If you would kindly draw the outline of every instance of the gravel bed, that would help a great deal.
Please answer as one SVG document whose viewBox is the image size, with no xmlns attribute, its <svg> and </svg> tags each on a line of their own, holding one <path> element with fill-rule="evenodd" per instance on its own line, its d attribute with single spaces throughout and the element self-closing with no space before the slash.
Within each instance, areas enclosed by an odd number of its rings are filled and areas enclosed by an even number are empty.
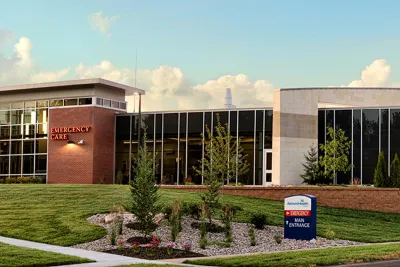
<svg viewBox="0 0 400 267">
<path fill-rule="evenodd" d="M 307 241 L 283 239 L 281 244 L 277 244 L 274 238 L 275 235 L 281 235 L 283 238 L 283 227 L 271 226 L 266 226 L 264 230 L 255 230 L 256 242 L 256 246 L 250 246 L 250 239 L 248 233 L 249 226 L 244 223 L 232 223 L 233 237 L 233 241 L 230 247 L 222 247 L 214 245 L 209 245 L 204 249 L 199 248 L 199 240 L 200 238 L 198 229 L 194 229 L 189 225 L 196 220 L 185 216 L 182 220 L 182 232 L 178 235 L 178 239 L 175 243 L 175 248 L 182 249 L 185 243 L 189 243 L 193 246 L 191 251 L 209 256 L 240 254 L 291 250 L 315 248 L 332 247 L 358 245 L 363 243 L 339 239 L 331 240 L 319 237 L 315 240 Z M 115 249 L 117 247 L 110 245 L 109 236 L 106 236 L 101 239 L 86 243 L 75 245 L 72 247 L 95 251 L 103 251 Z M 161 240 L 161 246 L 166 246 L 170 241 L 170 229 L 165 222 L 162 222 L 155 233 Z M 98 214 L 88 218 L 87 221 L 103 227 L 107 229 L 110 226 L 104 223 L 105 214 Z M 123 235 L 119 236 L 118 240 L 126 240 L 135 236 L 140 236 L 139 232 L 123 226 Z M 208 241 L 224 241 L 224 233 L 208 233 Z M 132 221 L 132 216 L 128 215 L 124 215 L 124 225 Z"/>
</svg>

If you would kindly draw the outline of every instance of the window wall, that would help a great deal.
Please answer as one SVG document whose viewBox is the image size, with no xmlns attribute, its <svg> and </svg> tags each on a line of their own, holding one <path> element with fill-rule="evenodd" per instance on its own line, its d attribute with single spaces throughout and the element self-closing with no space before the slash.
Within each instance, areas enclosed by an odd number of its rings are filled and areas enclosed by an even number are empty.
<svg viewBox="0 0 400 267">
<path fill-rule="evenodd" d="M 186 112 L 167 112 L 154 114 L 142 113 L 142 133 L 146 129 L 148 139 L 147 143 L 149 152 L 153 153 L 154 161 L 154 170 L 158 183 L 182 185 L 186 182 L 190 181 L 195 184 L 203 184 L 204 178 L 196 171 L 203 168 L 200 161 L 204 155 L 204 146 L 202 142 L 202 136 L 206 134 L 207 128 L 211 130 L 211 134 L 216 134 L 215 129 L 218 115 L 222 125 L 228 125 L 230 131 L 234 141 L 241 139 L 241 144 L 244 150 L 243 155 L 235 155 L 240 158 L 246 156 L 250 165 L 248 173 L 239 177 L 234 174 L 228 182 L 234 184 L 241 183 L 247 185 L 262 185 L 263 173 L 263 148 L 272 148 L 272 110 L 236 110 Z M 137 155 L 137 126 L 137 114 L 117 115 L 116 122 L 116 176 L 123 174 L 123 183 L 127 183 L 135 177 L 135 159 Z"/>
<path fill-rule="evenodd" d="M 21 177 L 41 177 L 45 180 L 47 173 L 47 146 L 48 112 L 49 101 L 27 101 L 29 102 L 6 103 L 0 103 L 0 179 L 4 179 L 8 177 L 14 178 Z"/>
<path fill-rule="evenodd" d="M 318 141 L 320 144 L 325 142 L 326 138 L 326 127 L 333 127 L 336 129 L 342 129 L 347 137 L 352 141 L 349 158 L 349 162 L 354 165 L 350 172 L 345 173 L 339 172 L 336 173 L 335 184 L 350 184 L 356 179 L 360 179 L 361 184 L 368 185 L 373 184 L 373 177 L 378 158 L 380 152 L 384 153 L 389 172 L 390 174 L 390 163 L 393 159 L 395 154 L 400 154 L 400 143 L 397 138 L 400 133 L 400 109 L 377 109 L 368 108 L 364 109 L 352 109 L 346 110 L 342 109 L 330 110 L 320 110 L 318 114 Z"/>
</svg>

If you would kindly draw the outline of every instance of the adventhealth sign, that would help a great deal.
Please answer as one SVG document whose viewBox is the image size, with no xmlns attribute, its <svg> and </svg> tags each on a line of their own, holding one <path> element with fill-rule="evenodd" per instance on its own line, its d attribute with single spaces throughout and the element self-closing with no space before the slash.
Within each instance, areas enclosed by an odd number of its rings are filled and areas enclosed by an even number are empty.
<svg viewBox="0 0 400 267">
<path fill-rule="evenodd" d="M 316 238 L 316 197 L 311 195 L 293 195 L 285 198 L 284 203 L 284 238 L 302 240 L 310 240 Z"/>
</svg>

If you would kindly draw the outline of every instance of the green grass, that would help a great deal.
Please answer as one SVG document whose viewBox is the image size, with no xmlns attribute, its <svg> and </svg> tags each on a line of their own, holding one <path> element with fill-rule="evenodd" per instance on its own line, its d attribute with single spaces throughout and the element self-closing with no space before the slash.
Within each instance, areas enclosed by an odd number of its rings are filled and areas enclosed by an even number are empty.
<svg viewBox="0 0 400 267">
<path fill-rule="evenodd" d="M 255 267 L 267 266 L 270 267 L 279 267 L 283 266 L 287 267 L 312 266 L 322 266 L 342 264 L 358 263 L 376 261 L 400 259 L 400 244 L 391 244 L 389 245 L 374 245 L 353 247 L 320 249 L 307 251 L 300 251 L 280 252 L 276 253 L 234 257 L 230 258 L 222 258 L 198 260 L 188 260 L 184 263 L 213 266 L 221 266 L 244 267 L 250 266 Z"/>
<path fill-rule="evenodd" d="M 105 185 L 11 185 L 0 185 L 0 235 L 10 237 L 65 246 L 81 243 L 101 238 L 106 234 L 106 229 L 87 223 L 86 218 L 93 214 L 108 212 L 114 204 L 120 203 L 129 204 L 130 195 L 129 186 Z M 396 214 L 322 207 L 318 207 L 318 234 L 324 236 L 329 226 L 335 231 L 337 238 L 368 242 L 377 242 L 400 241 L 400 214 Z M 247 222 L 252 214 L 256 212 L 266 213 L 271 225 L 283 226 L 283 202 L 261 199 L 225 195 L 222 201 L 241 206 L 244 210 L 239 212 L 236 221 Z M 170 204 L 175 198 L 180 198 L 187 202 L 199 202 L 200 199 L 198 193 L 190 193 L 178 190 L 165 190 L 160 190 L 162 204 Z"/>
<path fill-rule="evenodd" d="M 52 266 L 73 264 L 94 262 L 90 260 L 72 256 L 32 249 L 14 246 L 9 245 L 0 243 L 0 267 L 21 267 Z"/>
</svg>

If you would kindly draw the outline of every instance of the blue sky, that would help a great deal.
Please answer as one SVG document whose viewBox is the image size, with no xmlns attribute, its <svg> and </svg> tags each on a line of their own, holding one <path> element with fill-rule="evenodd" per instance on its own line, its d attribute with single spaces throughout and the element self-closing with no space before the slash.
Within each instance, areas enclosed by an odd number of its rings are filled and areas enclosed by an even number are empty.
<svg viewBox="0 0 400 267">
<path fill-rule="evenodd" d="M 10 56 L 19 37 L 26 36 L 32 43 L 31 54 L 37 69 L 49 72 L 70 66 L 74 68 L 81 62 L 87 66 L 93 66 L 104 60 L 109 60 L 116 68 L 135 68 L 135 52 L 138 48 L 138 68 L 151 70 L 164 65 L 179 68 L 184 74 L 188 84 L 202 84 L 225 75 L 245 74 L 250 80 L 267 80 L 276 87 L 292 87 L 344 85 L 360 78 L 361 71 L 375 60 L 384 58 L 391 67 L 391 78 L 399 83 L 400 55 L 399 51 L 400 37 L 400 1 L 394 0 L 325 0 L 296 0 L 254 1 L 195 0 L 121 1 L 86 0 L 52 1 L 48 0 L 20 1 L 0 0 L 0 27 L 13 33 L 14 39 L 1 48 L 0 53 Z M 89 16 L 100 11 L 106 17 L 117 16 L 105 35 L 94 29 L 88 21 Z"/>
</svg>

